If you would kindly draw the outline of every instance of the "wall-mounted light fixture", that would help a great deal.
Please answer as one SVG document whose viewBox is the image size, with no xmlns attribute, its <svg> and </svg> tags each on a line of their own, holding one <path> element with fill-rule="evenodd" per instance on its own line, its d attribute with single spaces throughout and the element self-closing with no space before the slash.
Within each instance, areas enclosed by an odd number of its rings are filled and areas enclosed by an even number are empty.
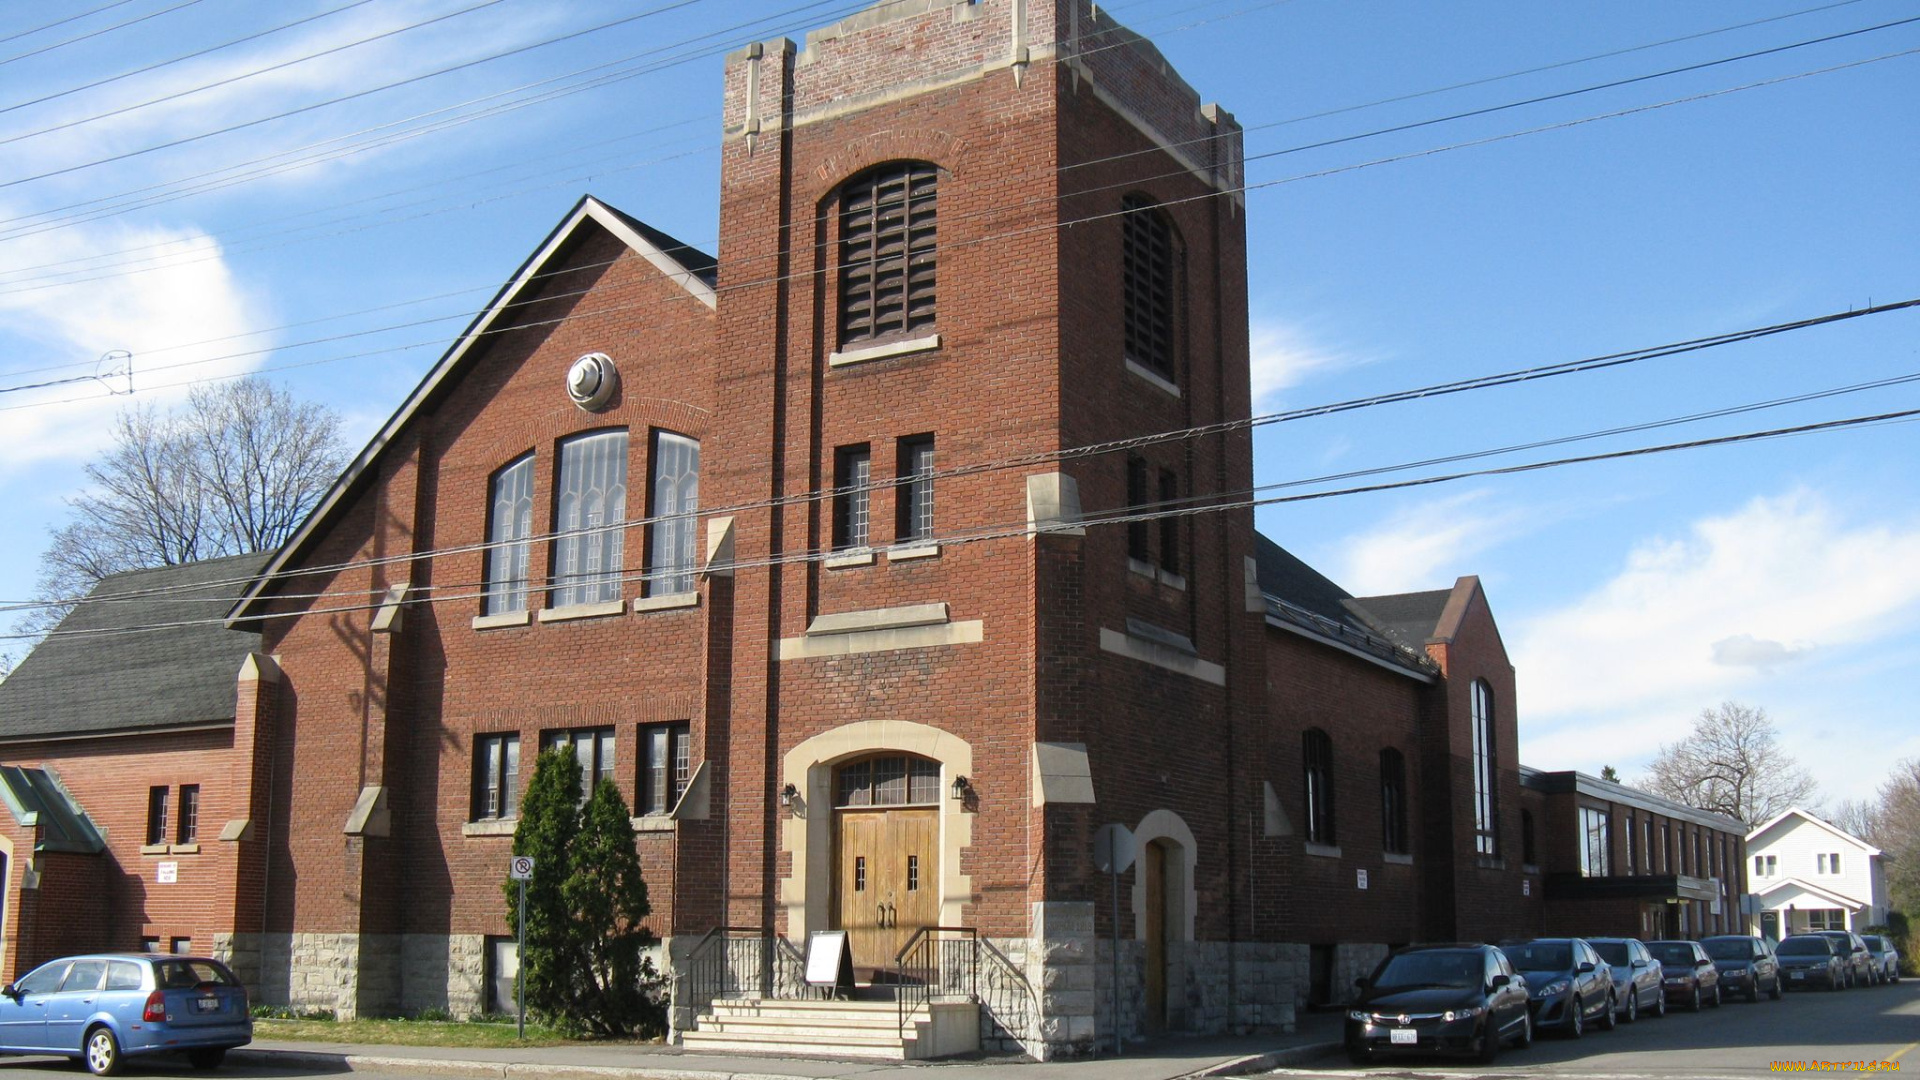
<svg viewBox="0 0 1920 1080">
<path fill-rule="evenodd" d="M 805 802 L 795 784 L 788 782 L 780 790 L 778 794 L 779 804 L 797 817 L 805 817 Z"/>
<path fill-rule="evenodd" d="M 969 778 L 963 775 L 955 776 L 950 786 L 951 796 L 954 801 L 964 803 L 968 802 L 975 794 Z"/>
</svg>

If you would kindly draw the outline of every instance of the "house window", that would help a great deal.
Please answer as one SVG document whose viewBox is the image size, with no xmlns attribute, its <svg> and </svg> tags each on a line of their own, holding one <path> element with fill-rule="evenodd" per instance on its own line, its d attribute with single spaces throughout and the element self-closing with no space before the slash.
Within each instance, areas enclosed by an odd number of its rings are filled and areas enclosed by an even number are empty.
<svg viewBox="0 0 1920 1080">
<path fill-rule="evenodd" d="M 175 955 L 189 955 L 193 954 L 192 941 L 190 937 L 172 937 L 170 941 L 170 952 Z"/>
<path fill-rule="evenodd" d="M 1173 357 L 1174 267 L 1172 230 L 1164 213 L 1152 201 L 1139 196 L 1129 196 L 1123 200 L 1123 235 L 1124 345 L 1126 358 L 1172 381 L 1175 375 Z"/>
<path fill-rule="evenodd" d="M 897 473 L 900 481 L 896 499 L 897 512 L 896 541 L 902 543 L 930 542 L 933 538 L 933 511 L 934 438 L 930 434 L 900 440 Z"/>
<path fill-rule="evenodd" d="M 650 558 L 648 567 L 649 593 L 653 595 L 673 595 L 694 592 L 697 563 L 696 544 L 700 451 L 698 441 L 663 431 L 654 434 L 650 515 L 653 519 Z"/>
<path fill-rule="evenodd" d="M 1404 757 L 1396 748 L 1385 748 L 1380 753 L 1380 771 L 1383 851 L 1402 855 L 1408 852 L 1406 802 L 1406 783 Z"/>
<path fill-rule="evenodd" d="M 1623 836 L 1625 851 L 1626 872 L 1629 876 L 1636 874 L 1635 834 L 1636 818 L 1630 811 L 1627 817 L 1627 826 Z"/>
<path fill-rule="evenodd" d="M 1643 851 L 1645 866 L 1645 873 L 1650 875 L 1656 872 L 1653 839 L 1653 822 L 1651 817 L 1642 820 L 1642 827 Z"/>
<path fill-rule="evenodd" d="M 1835 931 L 1847 930 L 1844 909 L 1809 909 L 1807 913 L 1809 930 L 1814 931 L 1830 930 Z"/>
<path fill-rule="evenodd" d="M 1668 874 L 1673 874 L 1675 870 L 1671 826 L 1671 822 L 1663 821 L 1661 825 L 1661 842 L 1663 871 Z"/>
<path fill-rule="evenodd" d="M 183 844 L 197 843 L 197 836 L 200 790 L 198 785 L 182 785 L 179 792 L 179 802 L 176 833 L 176 842 Z"/>
<path fill-rule="evenodd" d="M 483 614 L 523 611 L 527 608 L 528 574 L 532 510 L 533 454 L 528 454 L 494 474 L 490 486 L 488 538 Z"/>
<path fill-rule="evenodd" d="M 1581 806 L 1579 816 L 1582 836 L 1581 847 L 1581 874 L 1588 877 L 1610 877 L 1610 860 L 1609 815 L 1607 810 Z"/>
<path fill-rule="evenodd" d="M 842 189 L 839 212 L 839 341 L 842 346 L 918 336 L 931 331 L 935 321 L 937 167 L 927 162 L 900 162 L 877 167 L 849 181 Z"/>
<path fill-rule="evenodd" d="M 623 429 L 575 437 L 561 445 L 554 566 L 555 574 L 554 607 L 564 607 L 620 600 L 623 565 L 628 435 Z"/>
<path fill-rule="evenodd" d="M 1535 829 L 1533 816 L 1529 810 L 1521 809 L 1520 816 L 1522 859 L 1523 865 L 1530 866 L 1537 864 L 1535 850 Z"/>
<path fill-rule="evenodd" d="M 1494 856 L 1499 853 L 1498 836 L 1496 726 L 1491 687 L 1485 680 L 1474 680 L 1471 689 L 1471 710 L 1473 757 L 1473 782 L 1475 849 L 1479 855 Z"/>
<path fill-rule="evenodd" d="M 1840 853 L 1816 853 L 1816 875 L 1838 875 L 1841 871 Z"/>
<path fill-rule="evenodd" d="M 615 734 L 613 728 L 595 728 L 551 731 L 542 734 L 542 752 L 553 751 L 569 744 L 573 747 L 580 773 L 582 803 L 588 798 L 596 785 L 612 779 L 615 759 Z"/>
<path fill-rule="evenodd" d="M 866 444 L 838 448 L 835 457 L 835 478 L 833 544 L 834 550 L 857 550 L 867 548 L 870 542 L 870 451 Z"/>
<path fill-rule="evenodd" d="M 1149 468 L 1144 459 L 1130 455 L 1127 461 L 1127 508 L 1130 519 L 1128 523 L 1128 555 L 1132 559 L 1144 562 L 1151 562 L 1149 521 L 1138 516 L 1147 509 L 1150 496 L 1148 492 Z"/>
<path fill-rule="evenodd" d="M 865 759 L 842 766 L 835 773 L 835 806 L 846 807 L 936 804 L 940 797 L 940 765 L 937 761 L 895 754 Z"/>
<path fill-rule="evenodd" d="M 1180 528 L 1184 518 L 1172 513 L 1179 497 L 1177 476 L 1172 470 L 1161 470 L 1159 488 L 1160 502 L 1159 509 L 1163 515 L 1159 520 L 1160 530 L 1160 566 L 1170 574 L 1180 573 Z"/>
<path fill-rule="evenodd" d="M 685 723 L 645 725 L 640 729 L 641 765 L 638 805 L 641 815 L 664 815 L 671 812 L 685 790 L 690 777 L 690 726 Z"/>
<path fill-rule="evenodd" d="M 1336 843 L 1332 778 L 1332 750 L 1330 737 L 1322 729 L 1314 728 L 1304 732 L 1303 739 L 1304 776 L 1306 813 L 1306 842 L 1330 846 Z"/>
<path fill-rule="evenodd" d="M 516 733 L 481 734 L 475 738 L 475 777 L 472 815 L 474 820 L 517 818 L 520 741 Z"/>
<path fill-rule="evenodd" d="M 162 845 L 168 843 L 168 825 L 169 789 L 164 786 L 150 787 L 149 795 L 146 843 L 150 845 Z"/>
</svg>

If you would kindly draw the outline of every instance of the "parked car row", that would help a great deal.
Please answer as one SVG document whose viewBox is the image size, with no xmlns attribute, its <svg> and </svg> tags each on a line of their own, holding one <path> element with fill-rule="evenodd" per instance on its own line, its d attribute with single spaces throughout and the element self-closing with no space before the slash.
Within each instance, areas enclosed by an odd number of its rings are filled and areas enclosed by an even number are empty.
<svg viewBox="0 0 1920 1080">
<path fill-rule="evenodd" d="M 1490 1063 L 1505 1043 L 1525 1048 L 1539 1032 L 1557 1031 L 1577 1039 L 1594 1026 L 1606 1031 L 1648 1015 L 1664 1017 L 1671 1007 L 1699 1013 L 1733 995 L 1749 1001 L 1780 1000 L 1786 987 L 1819 985 L 1835 990 L 1898 980 L 1898 953 L 1887 939 L 1837 930 L 1794 935 L 1775 945 L 1762 938 L 1741 935 L 1645 942 L 1632 938 L 1547 938 L 1501 945 L 1455 944 L 1411 946 L 1391 953 L 1357 987 L 1346 1018 L 1345 1043 L 1350 1059 L 1363 1064 L 1390 1054 L 1469 1055 Z"/>
</svg>

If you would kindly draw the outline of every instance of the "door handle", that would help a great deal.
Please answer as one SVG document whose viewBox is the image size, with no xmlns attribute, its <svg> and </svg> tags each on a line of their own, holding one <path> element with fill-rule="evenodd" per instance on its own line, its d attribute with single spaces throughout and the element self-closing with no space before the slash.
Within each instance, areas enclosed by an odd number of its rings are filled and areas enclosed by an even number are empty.
<svg viewBox="0 0 1920 1080">
<path fill-rule="evenodd" d="M 893 903 L 886 904 L 888 915 L 888 923 L 889 927 L 897 927 L 897 912 Z"/>
<path fill-rule="evenodd" d="M 886 928 L 886 905 L 882 903 L 876 905 L 876 927 L 881 928 Z"/>
</svg>

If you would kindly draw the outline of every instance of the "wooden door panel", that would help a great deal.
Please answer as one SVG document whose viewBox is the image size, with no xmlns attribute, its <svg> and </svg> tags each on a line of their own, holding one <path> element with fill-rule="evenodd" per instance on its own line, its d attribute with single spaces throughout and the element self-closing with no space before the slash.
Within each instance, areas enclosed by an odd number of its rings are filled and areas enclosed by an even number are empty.
<svg viewBox="0 0 1920 1080">
<path fill-rule="evenodd" d="M 1167 1012 L 1167 992 L 1165 848 L 1157 842 L 1150 842 L 1143 850 L 1138 872 L 1144 874 L 1143 890 L 1145 909 L 1145 1018 L 1147 1030 L 1157 1032 L 1164 1030 Z"/>
<path fill-rule="evenodd" d="M 838 810 L 835 814 L 836 851 L 834 927 L 846 930 L 854 964 L 865 972 L 891 968 L 898 952 L 918 928 L 938 924 L 937 809 Z"/>
</svg>

